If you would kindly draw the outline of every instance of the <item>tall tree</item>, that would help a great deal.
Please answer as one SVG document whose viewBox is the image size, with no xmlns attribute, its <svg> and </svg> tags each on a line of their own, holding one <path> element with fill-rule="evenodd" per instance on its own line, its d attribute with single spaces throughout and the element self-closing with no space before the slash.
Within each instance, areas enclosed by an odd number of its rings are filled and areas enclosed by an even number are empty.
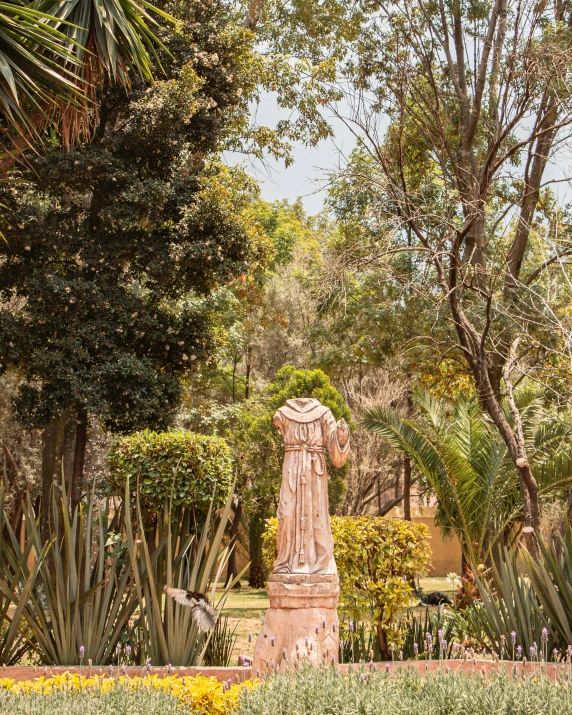
<svg viewBox="0 0 572 715">
<path fill-rule="evenodd" d="M 349 189 L 346 206 L 367 206 L 375 240 L 369 255 L 356 254 L 355 265 L 377 261 L 382 268 L 395 266 L 390 258 L 402 252 L 414 256 L 415 282 L 433 302 L 435 315 L 447 320 L 452 328 L 441 352 L 461 358 L 483 406 L 499 430 L 519 476 L 524 503 L 525 536 L 534 553 L 541 520 L 537 485 L 531 470 L 518 409 L 513 398 L 513 384 L 525 374 L 553 390 L 555 379 L 568 379 L 570 328 L 566 310 L 570 297 L 567 258 L 572 252 L 569 227 L 561 212 L 555 210 L 547 184 L 561 177 L 547 176 L 547 168 L 570 136 L 572 113 L 570 85 L 570 5 L 496 0 L 486 4 L 415 0 L 399 0 L 395 4 L 356 2 L 345 8 L 339 30 L 331 29 L 338 42 L 334 59 L 346 100 L 338 114 L 359 137 L 359 149 L 342 174 Z M 283 40 L 313 58 L 319 51 L 319 38 L 305 44 L 301 32 L 294 32 L 284 20 Z M 501 406 L 505 396 L 511 408 L 512 422 Z M 329 35 L 321 45 L 325 54 L 334 43 Z M 295 2 L 287 10 L 300 16 Z M 320 13 L 310 13 L 313 24 Z"/>
<path fill-rule="evenodd" d="M 72 503 L 78 502 L 89 415 L 99 418 L 108 429 L 121 432 L 144 427 L 164 427 L 173 416 L 180 398 L 180 378 L 209 355 L 213 341 L 199 299 L 221 283 L 234 280 L 248 270 L 251 261 L 262 260 L 264 251 L 250 209 L 253 185 L 240 169 L 229 170 L 206 157 L 217 152 L 235 113 L 246 105 L 239 90 L 249 87 L 250 39 L 246 31 L 230 22 L 222 2 L 193 3 L 182 10 L 177 31 L 166 28 L 163 37 L 168 52 L 161 57 L 167 78 L 152 83 L 134 82 L 131 93 L 109 85 L 103 93 L 95 137 L 67 152 L 56 147 L 44 157 L 29 157 L 29 169 L 20 170 L 16 183 L 2 186 L 1 201 L 9 210 L 1 225 L 7 239 L 0 247 L 0 295 L 1 369 L 16 368 L 23 379 L 15 400 L 18 413 L 27 424 L 44 427 L 43 493 L 46 498 L 61 459 L 64 424 L 70 415 L 76 422 L 75 453 L 71 479 Z M 198 149 L 203 153 L 205 166 L 199 174 L 189 168 L 189 159 Z"/>
</svg>

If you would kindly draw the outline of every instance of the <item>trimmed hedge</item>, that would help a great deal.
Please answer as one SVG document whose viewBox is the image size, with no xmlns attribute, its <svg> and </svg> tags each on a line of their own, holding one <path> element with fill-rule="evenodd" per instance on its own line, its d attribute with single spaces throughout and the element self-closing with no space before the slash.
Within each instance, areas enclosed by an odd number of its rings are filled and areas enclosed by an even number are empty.
<svg viewBox="0 0 572 715">
<path fill-rule="evenodd" d="M 173 496 L 173 505 L 191 507 L 206 513 L 216 487 L 215 507 L 222 506 L 227 499 L 233 479 L 232 462 L 228 446 L 223 438 L 184 431 L 174 431 L 159 433 L 146 430 L 120 438 L 114 443 L 108 458 L 111 491 L 119 496 L 123 495 L 127 478 L 133 490 L 138 486 L 141 503 L 147 508 L 159 508 Z"/>
</svg>

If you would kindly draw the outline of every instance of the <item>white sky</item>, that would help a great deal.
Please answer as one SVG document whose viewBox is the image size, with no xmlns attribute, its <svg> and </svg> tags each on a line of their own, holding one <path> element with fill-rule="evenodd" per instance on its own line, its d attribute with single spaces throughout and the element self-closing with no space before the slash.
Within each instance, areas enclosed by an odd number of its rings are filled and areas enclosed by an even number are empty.
<svg viewBox="0 0 572 715">
<path fill-rule="evenodd" d="M 332 118 L 331 122 L 335 132 L 335 137 L 321 142 L 315 148 L 308 148 L 299 143 L 295 145 L 293 151 L 294 164 L 285 170 L 283 163 L 269 160 L 267 167 L 256 164 L 247 165 L 248 170 L 261 182 L 262 197 L 266 200 L 287 199 L 291 201 L 301 198 L 307 212 L 311 215 L 318 213 L 322 208 L 325 197 L 325 189 L 328 173 L 344 163 L 344 158 L 348 156 L 355 145 L 355 137 L 341 121 Z M 261 97 L 261 103 L 256 109 L 256 124 L 274 127 L 277 121 L 288 116 L 284 111 L 278 108 L 274 99 L 269 93 Z M 233 158 L 229 155 L 228 160 L 232 162 Z"/>
<path fill-rule="evenodd" d="M 261 184 L 262 197 L 268 201 L 287 199 L 291 201 L 301 198 L 307 212 L 311 215 L 318 213 L 322 209 L 326 194 L 327 181 L 329 172 L 344 164 L 356 143 L 355 137 L 342 121 L 330 116 L 330 121 L 334 129 L 335 135 L 332 139 L 324 140 L 312 149 L 297 143 L 293 149 L 293 164 L 287 170 L 282 163 L 271 160 L 264 166 L 258 163 L 245 165 L 247 169 Z M 561 149 L 546 169 L 545 181 L 557 179 L 558 183 L 551 185 L 558 200 L 565 204 L 572 200 L 570 184 L 562 181 L 565 175 L 570 174 L 571 158 L 571 149 L 567 146 Z M 264 94 L 259 105 L 255 107 L 257 124 L 274 127 L 279 119 L 287 117 L 287 113 L 278 107 L 272 95 Z M 229 162 L 238 161 L 244 162 L 244 156 L 229 154 L 227 158 Z"/>
</svg>

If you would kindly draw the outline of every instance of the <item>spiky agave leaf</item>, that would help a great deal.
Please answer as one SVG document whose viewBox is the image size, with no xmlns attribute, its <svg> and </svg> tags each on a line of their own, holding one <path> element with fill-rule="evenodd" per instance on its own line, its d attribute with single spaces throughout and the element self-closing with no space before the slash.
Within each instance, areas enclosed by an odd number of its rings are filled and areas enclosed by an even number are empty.
<svg viewBox="0 0 572 715">
<path fill-rule="evenodd" d="M 160 519 L 157 546 L 151 555 L 145 538 L 136 539 L 137 532 L 144 535 L 144 522 L 138 498 L 135 507 L 136 516 L 135 529 L 128 510 L 126 510 L 126 531 L 139 602 L 140 618 L 139 625 L 143 634 L 145 650 L 154 664 L 193 665 L 201 663 L 213 633 L 201 634 L 188 608 L 164 597 L 163 588 L 166 584 L 182 589 L 206 593 L 218 616 L 232 587 L 243 574 L 244 570 L 226 586 L 216 601 L 216 587 L 227 564 L 232 546 L 221 547 L 231 511 L 234 484 L 225 505 L 215 519 L 212 500 L 198 540 L 193 532 L 197 527 L 193 525 L 191 511 L 180 506 L 175 513 L 171 503 L 166 504 Z M 125 500 L 129 499 L 129 485 L 126 483 Z"/>
</svg>

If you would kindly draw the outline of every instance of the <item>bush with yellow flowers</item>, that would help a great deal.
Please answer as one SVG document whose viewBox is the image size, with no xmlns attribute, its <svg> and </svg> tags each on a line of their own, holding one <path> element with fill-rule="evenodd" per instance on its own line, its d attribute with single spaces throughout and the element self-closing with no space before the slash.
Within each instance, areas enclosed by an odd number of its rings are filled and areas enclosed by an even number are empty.
<svg viewBox="0 0 572 715">
<path fill-rule="evenodd" d="M 340 579 L 340 591 L 339 610 L 342 617 L 352 622 L 367 622 L 374 632 L 383 658 L 389 658 L 389 642 L 401 640 L 395 615 L 411 601 L 413 579 L 427 574 L 432 554 L 429 544 L 429 531 L 426 525 L 401 519 L 369 516 L 355 517 L 333 516 L 331 522 L 335 558 Z M 277 518 L 267 519 L 263 550 L 265 560 L 270 570 L 276 555 Z"/>
<path fill-rule="evenodd" d="M 215 678 L 147 675 L 143 677 L 129 677 L 124 675 L 119 677 L 83 676 L 76 674 L 65 673 L 49 677 L 42 677 L 17 683 L 9 678 L 0 679 L 0 712 L 9 712 L 14 715 L 36 712 L 72 715 L 105 715 L 120 712 L 135 712 L 145 715 L 160 712 L 164 715 L 180 715 L 180 711 L 202 715 L 225 715 L 231 712 L 243 690 L 253 686 L 252 680 L 232 685 L 220 682 Z"/>
</svg>

